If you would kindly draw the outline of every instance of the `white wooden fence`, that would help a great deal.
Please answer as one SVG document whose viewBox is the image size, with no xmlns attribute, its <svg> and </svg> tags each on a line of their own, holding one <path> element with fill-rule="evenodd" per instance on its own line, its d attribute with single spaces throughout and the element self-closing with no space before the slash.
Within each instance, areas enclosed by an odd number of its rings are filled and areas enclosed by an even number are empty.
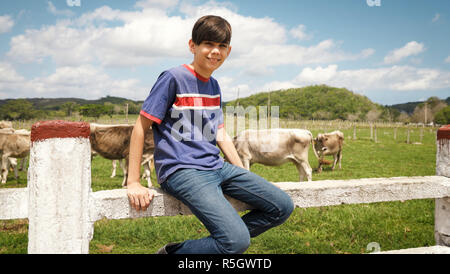
<svg viewBox="0 0 450 274">
<path fill-rule="evenodd" d="M 156 194 L 149 208 L 144 212 L 138 212 L 130 207 L 125 189 L 91 192 L 91 177 L 89 133 L 89 124 L 58 121 L 34 123 L 31 136 L 32 142 L 27 188 L 0 190 L 0 219 L 18 219 L 29 218 L 29 234 L 28 253 L 89 253 L 89 244 L 94 232 L 94 222 L 102 218 L 115 219 L 160 216 L 172 216 L 180 214 L 190 214 L 189 209 L 180 202 L 159 189 L 155 189 Z M 409 249 L 390 252 L 403 253 L 450 253 L 450 198 L 450 125 L 440 128 L 437 135 L 436 176 L 379 178 L 374 178 L 347 180 L 330 180 L 307 182 L 285 182 L 276 184 L 290 195 L 297 207 L 315 207 L 346 204 L 354 204 L 430 198 L 436 199 L 435 212 L 435 232 L 436 246 L 419 249 Z M 247 205 L 229 197 L 229 200 L 238 211 L 249 209 Z"/>
</svg>

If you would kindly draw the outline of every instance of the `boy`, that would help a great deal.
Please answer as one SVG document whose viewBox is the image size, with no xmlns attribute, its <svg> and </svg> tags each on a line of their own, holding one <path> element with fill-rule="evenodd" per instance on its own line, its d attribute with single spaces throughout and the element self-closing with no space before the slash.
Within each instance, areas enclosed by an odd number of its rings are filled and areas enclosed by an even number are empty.
<svg viewBox="0 0 450 274">
<path fill-rule="evenodd" d="M 264 179 L 244 169 L 241 161 L 231 140 L 224 128 L 220 88 L 216 80 L 210 75 L 221 66 L 230 53 L 231 25 L 224 19 L 217 16 L 204 16 L 195 23 L 189 43 L 189 48 L 195 57 L 191 65 L 183 65 L 164 72 L 159 76 L 143 106 L 133 130 L 130 146 L 130 158 L 127 188 L 130 204 L 138 210 L 146 210 L 154 195 L 139 183 L 139 169 L 143 146 L 144 132 L 152 125 L 155 143 L 155 167 L 159 183 L 162 189 L 187 205 L 195 216 L 205 225 L 211 235 L 202 239 L 188 240 L 181 243 L 170 243 L 161 248 L 157 253 L 168 254 L 214 254 L 231 254 L 242 253 L 250 246 L 250 238 L 258 235 L 271 228 L 281 224 L 289 217 L 293 210 L 293 202 L 287 194 Z M 241 218 L 225 198 L 224 193 L 256 208 Z M 219 147 L 229 162 L 224 162 L 220 155 Z"/>
</svg>

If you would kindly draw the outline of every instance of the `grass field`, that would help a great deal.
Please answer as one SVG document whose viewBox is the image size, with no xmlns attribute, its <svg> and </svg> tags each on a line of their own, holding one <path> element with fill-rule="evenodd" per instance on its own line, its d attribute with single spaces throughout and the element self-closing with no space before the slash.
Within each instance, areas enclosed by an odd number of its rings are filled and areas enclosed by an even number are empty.
<svg viewBox="0 0 450 274">
<path fill-rule="evenodd" d="M 331 253 L 368 253 L 367 247 L 370 242 L 377 242 L 383 250 L 387 250 L 434 245 L 434 200 L 420 200 L 354 205 L 346 205 L 303 209 L 297 207 L 286 223 L 252 239 L 248 254 L 262 253 L 266 254 Z M 406 144 L 406 129 L 400 127 L 397 132 L 397 140 L 393 138 L 394 128 L 377 128 L 378 143 L 370 141 L 370 128 L 361 128 L 357 130 L 357 140 L 352 140 L 353 128 L 342 129 L 346 137 L 341 170 L 332 171 L 326 166 L 321 174 L 313 173 L 313 180 L 408 176 L 421 176 L 434 175 L 436 159 L 435 130 L 425 129 L 421 144 Z M 95 233 L 90 245 L 90 253 L 153 253 L 166 243 L 204 237 L 208 235 L 207 229 L 193 216 L 178 216 L 174 217 L 157 217 L 128 220 L 101 220 L 95 223 Z M 28 224 L 26 220 L 16 220 L 0 221 L 0 253 L 27 253 L 27 232 Z M 121 188 L 122 171 L 118 169 L 116 178 L 110 178 L 112 165 L 110 161 L 97 157 L 92 162 L 92 191 Z M 275 167 L 268 167 L 256 164 L 251 170 L 272 182 L 298 181 L 298 170 L 291 164 Z M 16 181 L 10 172 L 7 184 L 1 187 L 26 187 L 26 172 L 20 172 L 20 179 Z M 312 167 L 317 167 L 317 162 L 311 149 L 308 157 Z M 411 135 L 411 142 L 419 142 L 418 128 Z M 315 137 L 320 129 L 310 129 Z M 154 171 L 152 177 L 153 184 L 157 187 Z"/>
</svg>

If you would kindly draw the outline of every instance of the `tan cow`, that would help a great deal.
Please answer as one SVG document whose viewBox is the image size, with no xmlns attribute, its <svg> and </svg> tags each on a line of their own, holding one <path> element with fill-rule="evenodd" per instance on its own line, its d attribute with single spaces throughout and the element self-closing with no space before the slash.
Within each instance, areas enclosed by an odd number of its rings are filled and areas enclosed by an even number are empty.
<svg viewBox="0 0 450 274">
<path fill-rule="evenodd" d="M 144 172 L 142 175 L 141 179 L 147 180 L 149 182 L 151 174 L 153 158 L 153 155 L 150 155 L 150 157 L 142 157 L 144 158 L 141 164 L 143 167 L 144 165 Z M 110 177 L 110 178 L 114 178 L 116 176 L 117 162 L 119 162 L 119 165 L 125 173 L 125 167 L 123 161 L 123 159 L 120 160 L 112 160 L 112 173 Z"/>
<path fill-rule="evenodd" d="M 1 158 L 2 162 L 1 167 L 1 183 L 5 184 L 7 179 L 8 173 L 9 158 L 24 158 L 29 155 L 30 147 L 30 133 L 21 132 L 5 132 L 5 130 L 0 130 L 0 152 L 2 156 Z"/>
<path fill-rule="evenodd" d="M 106 159 L 115 160 L 125 159 L 124 172 L 124 178 L 121 186 L 126 186 L 127 182 L 129 155 L 129 149 L 131 136 L 134 125 L 105 125 L 92 123 L 90 126 L 90 135 L 91 149 Z M 149 128 L 145 135 L 142 163 L 146 163 L 146 160 L 153 157 L 155 147 L 153 137 L 153 133 L 151 128 Z M 151 186 L 151 181 L 150 176 L 147 176 L 148 185 Z M 150 174 L 147 171 L 148 165 L 143 165 L 146 170 L 144 174 Z"/>
<path fill-rule="evenodd" d="M 323 134 L 319 134 L 314 140 L 314 148 L 315 152 L 319 155 L 319 161 L 318 172 L 322 172 L 322 166 L 324 163 L 327 164 L 323 157 L 326 155 L 333 155 L 334 161 L 331 169 L 334 170 L 337 162 L 339 164 L 339 168 L 341 169 L 342 149 L 343 149 L 344 135 L 341 131 L 337 130 L 332 132 Z"/>
<path fill-rule="evenodd" d="M 313 137 L 310 131 L 302 129 L 270 129 L 266 130 L 245 130 L 235 137 L 233 142 L 245 168 L 249 170 L 252 163 L 260 163 L 264 165 L 277 166 L 290 161 L 294 163 L 299 173 L 299 180 L 302 182 L 305 176 L 309 182 L 312 180 L 312 169 L 308 160 L 308 156 L 309 146 L 312 142 Z"/>
<path fill-rule="evenodd" d="M 12 128 L 12 122 L 10 121 L 6 121 L 2 120 L 1 122 L 0 120 L 0 129 L 8 128 Z"/>
</svg>

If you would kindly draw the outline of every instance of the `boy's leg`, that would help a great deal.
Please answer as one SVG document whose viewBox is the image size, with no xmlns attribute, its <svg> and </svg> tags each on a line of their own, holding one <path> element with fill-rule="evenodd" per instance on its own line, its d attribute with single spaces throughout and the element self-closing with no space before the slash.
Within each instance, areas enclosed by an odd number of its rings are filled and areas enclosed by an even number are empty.
<svg viewBox="0 0 450 274">
<path fill-rule="evenodd" d="M 288 219 L 294 208 L 292 200 L 286 193 L 263 178 L 249 171 L 225 162 L 223 167 L 220 171 L 223 179 L 222 187 L 223 193 L 248 204 L 255 208 L 241 218 L 247 226 L 251 237 L 255 237 L 271 228 L 279 225 Z"/>
<path fill-rule="evenodd" d="M 248 247 L 250 243 L 250 235 L 246 225 L 236 211 L 230 204 L 223 195 L 220 185 L 222 180 L 218 170 L 208 171 L 202 171 L 194 169 L 182 169 L 177 171 L 169 177 L 167 181 L 161 184 L 162 189 L 181 201 L 190 208 L 192 212 L 205 226 L 211 234 L 211 236 L 200 239 L 185 241 L 176 247 L 173 253 L 180 254 L 186 254 L 190 253 L 195 254 L 232 253 L 243 253 Z"/>
</svg>

